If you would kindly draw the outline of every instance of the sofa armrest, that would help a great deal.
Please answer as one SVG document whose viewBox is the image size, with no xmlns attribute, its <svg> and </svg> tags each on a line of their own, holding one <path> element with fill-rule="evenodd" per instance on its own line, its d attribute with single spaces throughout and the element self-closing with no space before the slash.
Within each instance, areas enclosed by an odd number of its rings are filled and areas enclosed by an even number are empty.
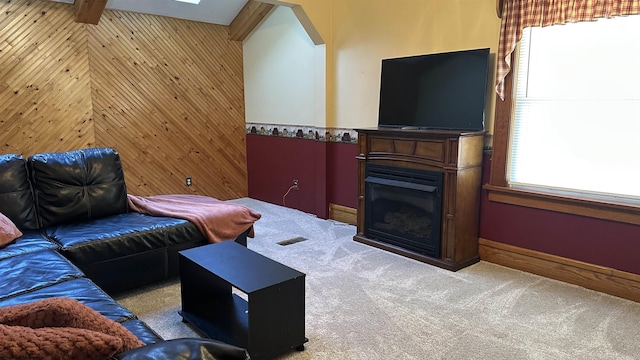
<svg viewBox="0 0 640 360">
<path fill-rule="evenodd" d="M 250 358 L 246 350 L 215 340 L 199 338 L 181 338 L 148 345 L 119 354 L 113 359 L 122 360 L 153 360 L 157 359 L 212 360 L 249 360 Z"/>
<path fill-rule="evenodd" d="M 20 230 L 34 230 L 38 229 L 38 225 L 34 203 L 33 192 L 29 178 L 26 161 L 21 154 L 5 154 L 0 156 L 0 212 L 9 218 Z"/>
</svg>

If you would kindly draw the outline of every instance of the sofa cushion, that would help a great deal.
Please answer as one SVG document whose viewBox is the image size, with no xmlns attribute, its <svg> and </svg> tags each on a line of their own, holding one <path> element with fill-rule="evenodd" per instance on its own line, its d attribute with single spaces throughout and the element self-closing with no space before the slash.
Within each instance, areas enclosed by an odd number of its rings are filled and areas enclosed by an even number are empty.
<svg viewBox="0 0 640 360">
<path fill-rule="evenodd" d="M 44 231 L 46 236 L 60 245 L 64 255 L 77 265 L 92 264 L 115 259 L 158 249 L 165 249 L 168 242 L 175 242 L 183 238 L 180 234 L 171 234 L 172 240 L 167 239 L 175 226 L 186 223 L 186 220 L 163 217 L 154 217 L 137 213 L 127 213 L 89 221 L 65 224 L 47 227 Z M 183 239 L 187 241 L 191 239 Z"/>
<path fill-rule="evenodd" d="M 83 273 L 60 254 L 53 250 L 45 250 L 11 257 L 2 260 L 0 264 L 2 268 L 2 285 L 0 288 L 0 299 L 18 295 L 22 293 L 28 292 L 67 280 L 84 277 Z"/>
<path fill-rule="evenodd" d="M 33 230 L 38 229 L 38 225 L 34 203 L 33 192 L 29 179 L 26 161 L 20 154 L 5 154 L 0 156 L 0 213 L 5 214 L 20 230 Z"/>
<path fill-rule="evenodd" d="M 0 307 L 29 303 L 35 301 L 53 297 L 66 297 L 75 299 L 97 311 L 101 314 L 112 320 L 120 322 L 135 318 L 131 312 L 120 305 L 99 288 L 90 280 L 86 278 L 73 279 L 68 280 L 17 295 L 2 299 L 0 299 Z"/>
<path fill-rule="evenodd" d="M 44 153 L 31 155 L 28 161 L 30 168 L 40 226 L 45 227 L 63 223 L 83 221 L 127 212 L 127 192 L 119 154 L 114 149 L 106 148 L 91 148 L 86 149 L 54 153 Z"/>
<path fill-rule="evenodd" d="M 0 213 L 0 248 L 4 247 L 19 237 L 23 235 L 23 234 L 10 219 L 5 216 L 4 214 Z"/>
<path fill-rule="evenodd" d="M 31 230 L 23 230 L 23 235 L 10 244 L 5 247 L 0 249 L 0 260 L 11 257 L 27 253 L 49 249 L 57 249 L 58 246 L 44 237 L 39 231 Z"/>
<path fill-rule="evenodd" d="M 60 245 L 62 254 L 75 264 L 100 287 L 110 294 L 165 279 L 170 275 L 176 275 L 173 264 L 177 262 L 177 250 L 206 244 L 206 240 L 193 224 L 185 220 L 165 217 L 155 217 L 137 213 L 126 213 L 79 223 L 73 223 L 54 226 L 44 229 L 46 235 Z"/>
</svg>

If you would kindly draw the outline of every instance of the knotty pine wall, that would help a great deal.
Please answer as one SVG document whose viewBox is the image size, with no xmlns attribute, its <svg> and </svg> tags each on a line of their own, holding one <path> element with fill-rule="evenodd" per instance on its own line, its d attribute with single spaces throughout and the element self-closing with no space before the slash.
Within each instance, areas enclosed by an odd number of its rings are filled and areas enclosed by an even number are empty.
<svg viewBox="0 0 640 360">
<path fill-rule="evenodd" d="M 140 195 L 172 193 L 192 193 L 226 199 L 247 196 L 247 184 L 242 55 L 242 43 L 227 40 L 229 27 L 143 14 L 106 10 L 98 25 L 75 24 L 72 5 L 48 1 L 2 0 L 0 4 L 0 153 L 20 153 L 26 156 L 39 152 L 63 151 L 88 147 L 113 147 L 121 154 L 129 193 Z M 193 187 L 184 186 L 185 176 L 193 177 Z"/>
</svg>

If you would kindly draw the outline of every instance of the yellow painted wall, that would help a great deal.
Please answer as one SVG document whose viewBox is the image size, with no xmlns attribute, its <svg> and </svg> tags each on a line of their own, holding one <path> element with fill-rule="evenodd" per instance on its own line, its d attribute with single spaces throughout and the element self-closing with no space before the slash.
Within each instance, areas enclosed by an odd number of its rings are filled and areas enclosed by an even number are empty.
<svg viewBox="0 0 640 360">
<path fill-rule="evenodd" d="M 290 0 L 289 3 L 301 5 L 327 45 L 327 127 L 353 128 L 375 126 L 377 122 L 380 68 L 381 59 L 386 58 L 458 50 L 489 47 L 493 55 L 497 50 L 500 22 L 495 12 L 495 0 Z M 491 132 L 493 123 L 493 105 L 495 97 L 492 88 L 496 61 L 491 62 L 485 128 Z"/>
</svg>

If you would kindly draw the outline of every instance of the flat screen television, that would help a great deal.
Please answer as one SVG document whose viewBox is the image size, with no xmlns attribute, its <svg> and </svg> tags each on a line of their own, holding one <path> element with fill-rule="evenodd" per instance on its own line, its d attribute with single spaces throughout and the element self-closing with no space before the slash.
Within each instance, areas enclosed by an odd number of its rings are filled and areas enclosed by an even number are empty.
<svg viewBox="0 0 640 360">
<path fill-rule="evenodd" d="M 484 130 L 484 114 L 489 58 L 489 49 L 485 48 L 387 59 L 382 60 L 378 127 L 385 127 L 453 130 L 476 131 Z"/>
</svg>

